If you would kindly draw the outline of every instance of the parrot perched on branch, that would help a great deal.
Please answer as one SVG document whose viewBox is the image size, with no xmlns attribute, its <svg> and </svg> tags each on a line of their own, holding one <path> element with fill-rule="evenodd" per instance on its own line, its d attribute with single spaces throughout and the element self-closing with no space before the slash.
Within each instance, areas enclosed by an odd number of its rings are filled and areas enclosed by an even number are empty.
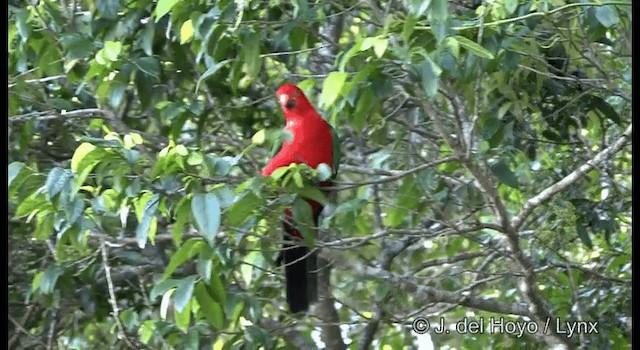
<svg viewBox="0 0 640 350">
<path fill-rule="evenodd" d="M 286 121 L 284 129 L 292 137 L 282 142 L 281 148 L 262 170 L 261 176 L 270 176 L 277 168 L 289 166 L 294 163 L 299 164 L 303 163 L 314 169 L 323 163 L 329 166 L 332 170 L 332 180 L 337 174 L 340 155 L 338 137 L 333 128 L 316 111 L 300 88 L 291 84 L 285 84 L 276 91 L 276 98 L 284 113 Z M 302 239 L 301 231 L 294 226 L 292 211 L 288 207 L 284 213 L 285 217 L 283 224 L 285 232 L 283 250 L 277 262 L 284 262 L 286 283 L 286 298 L 291 312 L 295 313 L 308 310 L 310 303 L 317 300 L 317 289 L 316 261 L 317 255 L 311 252 Z M 319 203 L 307 198 L 311 208 L 314 226 L 318 227 L 318 218 L 324 207 Z M 319 182 L 319 186 L 331 186 L 331 180 Z"/>
</svg>

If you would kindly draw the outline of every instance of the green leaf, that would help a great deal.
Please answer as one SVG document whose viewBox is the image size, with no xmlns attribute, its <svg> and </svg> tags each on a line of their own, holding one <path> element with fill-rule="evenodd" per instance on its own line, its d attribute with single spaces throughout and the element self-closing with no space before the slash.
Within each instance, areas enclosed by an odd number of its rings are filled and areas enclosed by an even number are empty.
<svg viewBox="0 0 640 350">
<path fill-rule="evenodd" d="M 205 244 L 202 240 L 198 239 L 189 239 L 172 255 L 163 275 L 163 278 L 166 279 L 180 266 L 200 252 L 202 248 Z"/>
<path fill-rule="evenodd" d="M 40 283 L 40 290 L 45 294 L 49 294 L 53 292 L 55 288 L 58 278 L 64 273 L 64 269 L 60 266 L 54 264 L 49 266 L 44 272 L 44 274 Z"/>
<path fill-rule="evenodd" d="M 378 58 L 382 57 L 388 46 L 388 38 L 382 37 L 368 37 L 363 40 L 361 45 L 359 49 L 361 51 L 365 51 L 373 47 L 374 53 Z"/>
<path fill-rule="evenodd" d="M 303 28 L 299 26 L 295 26 L 289 33 L 289 40 L 291 47 L 292 50 L 300 50 L 305 41 L 307 37 L 307 31 Z"/>
<path fill-rule="evenodd" d="M 261 129 L 254 134 L 251 139 L 253 144 L 260 145 L 264 143 L 266 138 L 266 129 Z"/>
<path fill-rule="evenodd" d="M 174 7 L 179 1 L 180 0 L 159 0 L 157 4 L 154 12 L 156 17 L 155 20 L 156 23 Z"/>
<path fill-rule="evenodd" d="M 23 8 L 18 11 L 15 16 L 16 26 L 17 31 L 21 38 L 23 43 L 26 43 L 30 36 L 31 32 L 31 26 L 27 22 L 28 17 L 29 13 L 26 9 Z"/>
<path fill-rule="evenodd" d="M 48 212 L 40 211 L 37 215 L 36 228 L 34 232 L 34 237 L 39 240 L 45 240 L 49 239 L 54 232 L 54 216 Z"/>
<path fill-rule="evenodd" d="M 359 198 L 357 198 L 341 203 L 336 208 L 335 213 L 343 213 L 356 212 L 360 210 L 366 206 L 368 202 L 367 200 Z"/>
<path fill-rule="evenodd" d="M 194 166 L 196 166 L 202 164 L 204 160 L 204 157 L 201 152 L 195 151 L 189 153 L 189 155 L 187 159 L 187 164 Z"/>
<path fill-rule="evenodd" d="M 352 118 L 352 123 L 354 127 L 358 132 L 362 130 L 371 115 L 371 110 L 375 102 L 375 95 L 372 88 L 368 87 L 363 91 L 358 98 L 356 105 L 355 111 Z"/>
<path fill-rule="evenodd" d="M 224 311 L 219 303 L 218 303 L 211 298 L 207 289 L 203 283 L 198 283 L 195 288 L 195 293 L 197 302 L 200 306 L 200 310 L 210 325 L 219 330 L 224 328 Z"/>
<path fill-rule="evenodd" d="M 161 301 L 160 310 L 160 317 L 164 320 L 167 318 L 168 310 L 171 301 L 171 297 L 175 291 L 175 289 L 169 289 L 163 296 Z"/>
<path fill-rule="evenodd" d="M 504 102 L 506 103 L 502 104 L 498 111 L 497 118 L 499 119 L 503 119 L 506 112 L 510 110 L 513 104 L 513 103 L 509 101 L 510 102 Z"/>
<path fill-rule="evenodd" d="M 187 223 L 190 217 L 190 197 L 185 197 L 178 203 L 175 215 L 175 221 L 173 226 L 172 233 L 173 240 L 176 245 L 180 245 L 182 234 Z"/>
<path fill-rule="evenodd" d="M 425 13 L 431 2 L 431 0 L 409 0 L 408 3 L 408 7 L 412 14 L 416 17 L 418 17 Z"/>
<path fill-rule="evenodd" d="M 210 173 L 215 175 L 226 176 L 229 172 L 232 166 L 235 164 L 236 160 L 232 157 L 215 157 L 208 154 L 205 159 L 205 163 Z"/>
<path fill-rule="evenodd" d="M 292 176 L 295 185 L 299 188 L 303 188 L 304 186 L 304 182 L 301 174 L 299 173 L 301 172 L 294 172 Z"/>
<path fill-rule="evenodd" d="M 78 198 L 76 198 L 72 203 L 70 207 L 66 208 L 65 206 L 65 211 L 67 222 L 71 224 L 75 223 L 80 217 L 83 212 L 85 208 L 85 204 L 83 200 Z"/>
<path fill-rule="evenodd" d="M 213 273 L 210 280 L 209 285 L 211 293 L 216 301 L 223 305 L 226 303 L 226 293 L 225 286 L 221 277 L 220 273 Z"/>
<path fill-rule="evenodd" d="M 113 62 L 116 61 L 122 49 L 122 43 L 118 42 L 110 41 L 106 41 L 104 47 L 104 52 L 107 59 Z"/>
<path fill-rule="evenodd" d="M 588 95 L 582 99 L 586 99 L 589 107 L 602 113 L 605 117 L 609 119 L 618 125 L 621 125 L 622 121 L 620 116 L 616 110 L 612 106 L 599 96 L 593 95 Z"/>
<path fill-rule="evenodd" d="M 350 59 L 354 57 L 357 53 L 361 51 L 362 43 L 362 39 L 358 38 L 353 46 L 349 49 L 345 55 L 343 55 L 342 59 L 339 66 L 339 71 L 342 72 L 344 71 L 346 66 Z"/>
<path fill-rule="evenodd" d="M 156 82 L 160 80 L 161 69 L 161 65 L 157 58 L 151 57 L 141 57 L 133 61 L 134 66 L 141 72 L 144 73 L 143 76 L 147 81 L 147 83 L 151 83 Z M 149 80 L 150 77 L 154 79 Z"/>
<path fill-rule="evenodd" d="M 271 177 L 274 179 L 278 179 L 282 178 L 285 174 L 289 172 L 291 168 L 288 166 L 284 167 L 280 167 L 273 171 L 270 176 Z"/>
<path fill-rule="evenodd" d="M 179 280 L 175 279 L 166 279 L 154 285 L 150 293 L 149 298 L 150 300 L 154 302 L 157 297 L 163 295 L 168 291 L 176 287 L 177 287 Z"/>
<path fill-rule="evenodd" d="M 426 95 L 431 98 L 435 97 L 437 93 L 438 89 L 439 81 L 439 77 L 442 71 L 432 59 L 427 55 L 425 55 L 425 59 L 421 66 L 421 83 Z"/>
<path fill-rule="evenodd" d="M 205 71 L 200 77 L 197 82 L 195 92 L 197 93 L 199 89 L 200 84 L 206 80 L 212 77 L 218 70 L 231 61 L 232 60 L 225 60 L 214 64 Z"/>
<path fill-rule="evenodd" d="M 181 45 L 191 41 L 194 35 L 194 30 L 193 23 L 191 19 L 189 19 L 183 23 L 180 29 L 180 43 Z"/>
<path fill-rule="evenodd" d="M 42 279 L 43 279 L 44 275 L 44 271 L 39 271 L 34 277 L 32 281 L 31 290 L 31 292 L 34 292 L 40 287 Z"/>
<path fill-rule="evenodd" d="M 320 100 L 320 104 L 325 108 L 327 108 L 334 103 L 337 98 L 338 97 L 347 77 L 347 74 L 342 72 L 334 72 L 336 71 L 330 73 L 324 80 L 322 90 L 322 94 Z"/>
<path fill-rule="evenodd" d="M 180 155 L 180 156 L 184 157 L 188 156 L 189 153 L 187 149 L 184 145 L 180 144 L 176 146 L 175 146 L 174 150 L 176 154 Z"/>
<path fill-rule="evenodd" d="M 138 335 L 140 339 L 141 343 L 148 344 L 151 339 L 152 338 L 156 328 L 156 321 L 152 320 L 147 320 L 143 322 L 142 323 L 138 331 Z"/>
<path fill-rule="evenodd" d="M 10 186 L 14 179 L 18 176 L 21 171 L 25 166 L 25 164 L 20 162 L 12 162 L 8 167 L 8 186 Z"/>
<path fill-rule="evenodd" d="M 73 175 L 67 170 L 58 167 L 54 167 L 54 168 L 50 170 L 44 185 L 45 192 L 47 195 L 47 199 L 49 200 L 60 192 Z"/>
<path fill-rule="evenodd" d="M 191 318 L 191 311 L 190 302 L 184 309 L 181 313 L 175 307 L 174 310 L 174 320 L 177 328 L 183 332 L 183 333 L 187 333 L 189 326 Z"/>
<path fill-rule="evenodd" d="M 21 202 L 16 210 L 15 215 L 18 218 L 20 218 L 38 211 L 47 206 L 46 197 L 43 195 L 37 195 L 35 196 L 31 196 L 27 198 Z"/>
<path fill-rule="evenodd" d="M 519 0 L 505 0 L 505 2 L 504 7 L 507 15 L 512 15 L 516 10 L 517 9 Z"/>
<path fill-rule="evenodd" d="M 430 3 L 428 17 L 431 21 L 444 22 L 448 17 L 449 12 L 448 11 L 448 0 L 431 0 Z"/>
<path fill-rule="evenodd" d="M 240 268 L 241 276 L 246 286 L 250 286 L 251 282 L 253 278 L 253 266 L 255 261 L 259 253 L 256 251 L 252 251 L 245 257 L 244 262 Z"/>
<path fill-rule="evenodd" d="M 124 310 L 120 315 L 120 318 L 123 324 L 127 331 L 131 331 L 136 328 L 139 324 L 139 317 L 138 313 L 131 309 L 126 309 L 128 310 Z"/>
<path fill-rule="evenodd" d="M 91 152 L 97 147 L 92 144 L 85 142 L 80 145 L 75 151 L 72 157 L 71 162 L 71 170 L 77 173 L 81 172 L 85 169 L 79 167 L 81 161 Z"/>
<path fill-rule="evenodd" d="M 333 174 L 332 178 L 336 178 L 339 171 L 340 164 L 342 156 L 341 145 L 341 141 L 336 129 L 329 125 L 332 135 L 332 157 L 333 169 L 332 167 Z"/>
<path fill-rule="evenodd" d="M 145 28 L 140 39 L 142 47 L 145 53 L 149 56 L 153 56 L 153 41 L 155 33 L 155 27 L 154 22 L 150 21 L 145 25 Z"/>
<path fill-rule="evenodd" d="M 118 10 L 120 9 L 120 0 L 97 0 L 96 4 L 96 8 L 101 17 L 108 19 L 117 19 Z"/>
<path fill-rule="evenodd" d="M 415 176 L 411 175 L 404 179 L 398 191 L 396 202 L 396 205 L 387 211 L 387 215 L 384 219 L 385 224 L 391 227 L 399 227 L 407 217 L 410 210 L 416 209 L 421 195 L 416 182 Z"/>
<path fill-rule="evenodd" d="M 173 296 L 176 310 L 181 313 L 189 303 L 193 294 L 195 283 L 197 276 L 193 275 L 182 279 L 178 281 L 177 288 Z"/>
<path fill-rule="evenodd" d="M 490 169 L 495 176 L 497 177 L 500 182 L 508 186 L 516 189 L 519 187 L 518 180 L 516 176 L 510 169 L 506 162 L 504 160 L 500 160 L 490 165 Z"/>
<path fill-rule="evenodd" d="M 598 21 L 605 27 L 609 28 L 617 25 L 620 21 L 617 11 L 613 5 L 605 5 L 603 6 L 599 6 L 595 8 L 595 15 Z"/>
<path fill-rule="evenodd" d="M 495 134 L 503 125 L 503 124 L 499 119 L 492 117 L 488 117 L 484 122 L 482 125 L 482 129 L 481 133 L 484 139 L 488 140 L 492 138 Z"/>
<path fill-rule="evenodd" d="M 208 283 L 211 279 L 211 273 L 213 270 L 213 251 L 210 246 L 206 245 L 200 250 L 200 254 L 198 257 L 198 261 L 196 264 L 196 270 L 198 274 L 204 281 Z"/>
<path fill-rule="evenodd" d="M 247 73 L 249 77 L 253 79 L 257 78 L 261 70 L 261 65 L 262 61 L 260 57 L 260 34 L 253 32 L 248 34 L 243 42 L 243 47 L 244 61 L 247 67 Z"/>
<path fill-rule="evenodd" d="M 128 84 L 115 80 L 110 82 L 108 89 L 108 102 L 111 107 L 115 108 L 119 108 L 122 104 Z"/>
<path fill-rule="evenodd" d="M 213 246 L 214 240 L 219 228 L 221 211 L 218 199 L 216 195 L 212 193 L 204 194 L 200 193 L 194 195 L 191 201 L 191 208 L 196 226 L 200 234 L 207 238 L 209 244 Z"/>
<path fill-rule="evenodd" d="M 293 212 L 293 218 L 296 224 L 296 227 L 301 234 L 303 239 L 309 246 L 313 246 L 315 240 L 315 236 L 314 229 L 312 229 L 315 225 L 313 221 L 312 210 L 311 206 L 306 200 L 299 196 L 294 202 L 292 210 Z"/>
<path fill-rule="evenodd" d="M 159 203 L 160 198 L 159 194 L 154 194 L 146 203 L 144 208 L 142 212 L 142 216 L 139 224 L 136 229 L 136 240 L 140 249 L 143 249 L 145 246 L 148 238 L 155 235 L 155 225 L 157 222 L 156 214 Z"/>
<path fill-rule="evenodd" d="M 475 42 L 467 38 L 462 36 L 457 35 L 452 37 L 457 40 L 460 45 L 461 46 L 466 49 L 473 54 L 479 57 L 493 59 L 494 55 L 489 51 Z"/>
<path fill-rule="evenodd" d="M 327 199 L 325 195 L 319 188 L 311 186 L 306 186 L 302 188 L 300 188 L 295 190 L 296 193 L 307 199 L 311 199 L 315 201 L 324 205 L 328 204 L 327 203 Z"/>
<path fill-rule="evenodd" d="M 402 34 L 402 38 L 404 42 L 409 42 L 411 38 L 411 36 L 415 30 L 415 26 L 417 23 L 418 19 L 416 15 L 412 15 L 410 14 L 405 17 L 403 25 Z M 422 4 L 427 3 L 427 6 L 429 1 L 418 1 Z M 426 6 L 425 9 L 426 11 Z"/>
<path fill-rule="evenodd" d="M 459 57 L 459 42 L 453 37 L 448 37 L 444 39 L 443 44 L 444 46 L 449 48 L 451 52 L 451 53 L 457 60 Z"/>
<path fill-rule="evenodd" d="M 593 244 L 590 237 L 589 233 L 587 229 L 587 225 L 581 220 L 580 219 L 576 220 L 576 231 L 580 239 L 589 249 L 593 249 Z"/>
<path fill-rule="evenodd" d="M 230 206 L 226 213 L 225 217 L 228 225 L 237 227 L 241 225 L 249 218 L 253 211 L 259 209 L 266 201 L 266 199 L 257 197 L 253 192 L 246 192 L 238 198 L 235 203 Z"/>
</svg>

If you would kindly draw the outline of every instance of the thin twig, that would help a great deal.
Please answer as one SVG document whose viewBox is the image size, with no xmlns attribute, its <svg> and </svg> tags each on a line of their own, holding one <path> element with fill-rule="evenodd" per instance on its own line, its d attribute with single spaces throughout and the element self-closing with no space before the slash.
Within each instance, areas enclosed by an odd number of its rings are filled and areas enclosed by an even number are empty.
<svg viewBox="0 0 640 350">
<path fill-rule="evenodd" d="M 106 244 L 103 239 L 100 244 L 101 252 L 102 252 L 103 266 L 107 282 L 110 299 L 109 300 L 112 306 L 112 314 L 117 327 L 120 334 L 125 343 L 128 347 L 133 349 L 135 348 L 127 336 L 124 328 L 119 318 L 119 311 L 113 283 L 111 276 L 110 269 L 108 262 L 108 256 Z"/>
<path fill-rule="evenodd" d="M 9 341 L 8 347 L 11 348 L 16 341 L 17 341 L 19 337 L 19 333 L 22 333 L 26 335 L 30 338 L 35 341 L 39 344 L 46 347 L 46 344 L 44 343 L 38 338 L 25 329 L 24 326 L 30 316 L 34 306 L 29 306 L 28 310 L 19 322 L 14 319 L 10 314 L 8 316 L 9 320 L 13 323 L 16 328 L 16 333 Z"/>
<path fill-rule="evenodd" d="M 541 205 L 552 197 L 572 184 L 612 155 L 620 151 L 627 143 L 631 139 L 632 129 L 632 124 L 630 124 L 625 131 L 614 144 L 599 152 L 595 157 L 579 167 L 559 181 L 548 187 L 527 201 L 518 215 L 515 216 L 512 223 L 515 230 L 519 230 L 524 222 L 534 209 Z"/>
<path fill-rule="evenodd" d="M 32 112 L 20 115 L 13 116 L 9 118 L 9 122 L 20 122 L 30 120 L 38 120 L 40 121 L 58 119 L 65 119 L 89 117 L 108 119 L 113 119 L 114 115 L 112 112 L 96 108 L 87 108 L 89 109 L 84 109 L 69 111 L 62 110 L 61 112 L 49 111 L 44 111 Z"/>
</svg>

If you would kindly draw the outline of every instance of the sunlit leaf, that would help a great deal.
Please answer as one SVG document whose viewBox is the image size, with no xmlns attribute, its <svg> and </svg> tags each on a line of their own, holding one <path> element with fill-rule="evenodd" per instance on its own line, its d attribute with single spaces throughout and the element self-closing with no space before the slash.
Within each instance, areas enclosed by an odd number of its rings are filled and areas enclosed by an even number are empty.
<svg viewBox="0 0 640 350">
<path fill-rule="evenodd" d="M 182 312 L 189 303 L 193 294 L 195 283 L 197 276 L 189 276 L 178 281 L 176 289 L 173 296 L 175 304 L 175 307 L 178 312 Z"/>
<path fill-rule="evenodd" d="M 159 0 L 157 3 L 154 13 L 155 13 L 155 22 L 157 22 L 169 12 L 179 1 L 177 0 Z"/>
<path fill-rule="evenodd" d="M 220 225 L 220 217 L 221 211 L 218 199 L 216 195 L 212 193 L 203 194 L 199 193 L 194 195 L 191 201 L 191 209 L 198 231 L 208 240 L 209 244 L 213 245 L 213 241 Z"/>
<path fill-rule="evenodd" d="M 136 240 L 138 245 L 141 249 L 145 247 L 147 240 L 150 235 L 154 235 L 156 232 L 151 232 L 152 228 L 152 224 L 154 220 L 157 220 L 155 215 L 156 215 L 160 197 L 159 194 L 155 194 L 150 198 L 148 199 L 142 212 L 142 216 L 138 225 L 136 229 Z"/>
<path fill-rule="evenodd" d="M 339 95 L 342 88 L 345 82 L 347 77 L 346 73 L 338 72 L 332 72 L 324 79 L 322 90 L 322 94 L 320 100 L 320 104 L 325 108 L 333 104 Z"/>
</svg>

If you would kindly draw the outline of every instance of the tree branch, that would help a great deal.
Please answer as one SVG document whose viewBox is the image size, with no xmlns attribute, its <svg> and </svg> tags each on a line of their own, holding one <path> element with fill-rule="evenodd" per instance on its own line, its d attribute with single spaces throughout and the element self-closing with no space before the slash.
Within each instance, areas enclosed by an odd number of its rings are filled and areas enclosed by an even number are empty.
<svg viewBox="0 0 640 350">
<path fill-rule="evenodd" d="M 369 349 L 373 340 L 382 318 L 383 314 L 382 304 L 390 297 L 388 295 L 374 305 L 374 313 L 372 319 L 366 326 L 364 330 L 363 335 L 358 344 L 358 349 L 361 350 Z M 417 239 L 411 237 L 407 237 L 401 241 L 392 241 L 383 249 L 382 256 L 380 260 L 380 267 L 381 269 L 390 273 L 391 266 L 393 259 L 399 255 L 403 251 Z"/>
<path fill-rule="evenodd" d="M 94 118 L 113 119 L 114 115 L 112 112 L 97 108 L 89 108 L 87 109 L 82 109 L 78 110 L 57 112 L 53 111 L 46 111 L 32 112 L 20 115 L 13 116 L 9 118 L 9 122 L 21 122 L 29 120 L 36 120 L 40 121 L 66 118 L 66 119 L 90 117 Z"/>
<path fill-rule="evenodd" d="M 109 300 L 112 306 L 112 312 L 118 331 L 121 335 L 125 343 L 128 347 L 133 349 L 135 348 L 131 342 L 126 335 L 125 330 L 119 318 L 119 311 L 116 297 L 114 289 L 114 285 L 111 278 L 110 267 L 108 264 L 108 257 L 106 245 L 104 240 L 100 243 L 101 253 L 102 251 L 103 267 L 105 272 L 108 288 L 110 298 Z"/>
<path fill-rule="evenodd" d="M 308 341 L 301 332 L 283 325 L 279 322 L 275 320 L 266 318 L 261 318 L 259 323 L 260 327 L 268 330 L 273 333 L 282 335 L 282 337 L 296 349 L 307 350 L 311 350 L 316 349 L 316 346 Z"/>
<path fill-rule="evenodd" d="M 559 181 L 545 189 L 535 196 L 526 201 L 522 209 L 513 220 L 513 226 L 515 230 L 519 230 L 524 222 L 533 210 L 572 184 L 612 155 L 620 151 L 631 137 L 632 131 L 632 124 L 630 124 L 622 135 L 610 146 L 595 155 L 595 157 L 579 167 L 571 173 Z"/>
<path fill-rule="evenodd" d="M 508 212 L 485 166 L 474 163 L 471 159 L 466 157 L 463 145 L 455 140 L 451 136 L 444 128 L 444 121 L 440 113 L 429 101 L 423 90 L 418 87 L 420 102 L 425 113 L 431 115 L 434 119 L 434 125 L 443 138 L 460 158 L 465 166 L 478 182 L 490 207 L 497 218 L 497 223 L 502 227 L 501 231 L 505 234 L 510 251 L 517 268 L 521 271 L 524 276 L 518 284 L 518 289 L 524 299 L 529 302 L 530 314 L 535 322 L 544 325 L 546 321 L 553 318 L 542 297 L 538 294 L 535 281 L 534 266 L 531 261 L 520 248 L 519 237 L 510 220 Z M 557 334 L 556 329 L 552 328 L 548 334 L 542 335 L 550 347 L 561 345 L 572 350 L 575 346 L 572 340 Z"/>
</svg>

